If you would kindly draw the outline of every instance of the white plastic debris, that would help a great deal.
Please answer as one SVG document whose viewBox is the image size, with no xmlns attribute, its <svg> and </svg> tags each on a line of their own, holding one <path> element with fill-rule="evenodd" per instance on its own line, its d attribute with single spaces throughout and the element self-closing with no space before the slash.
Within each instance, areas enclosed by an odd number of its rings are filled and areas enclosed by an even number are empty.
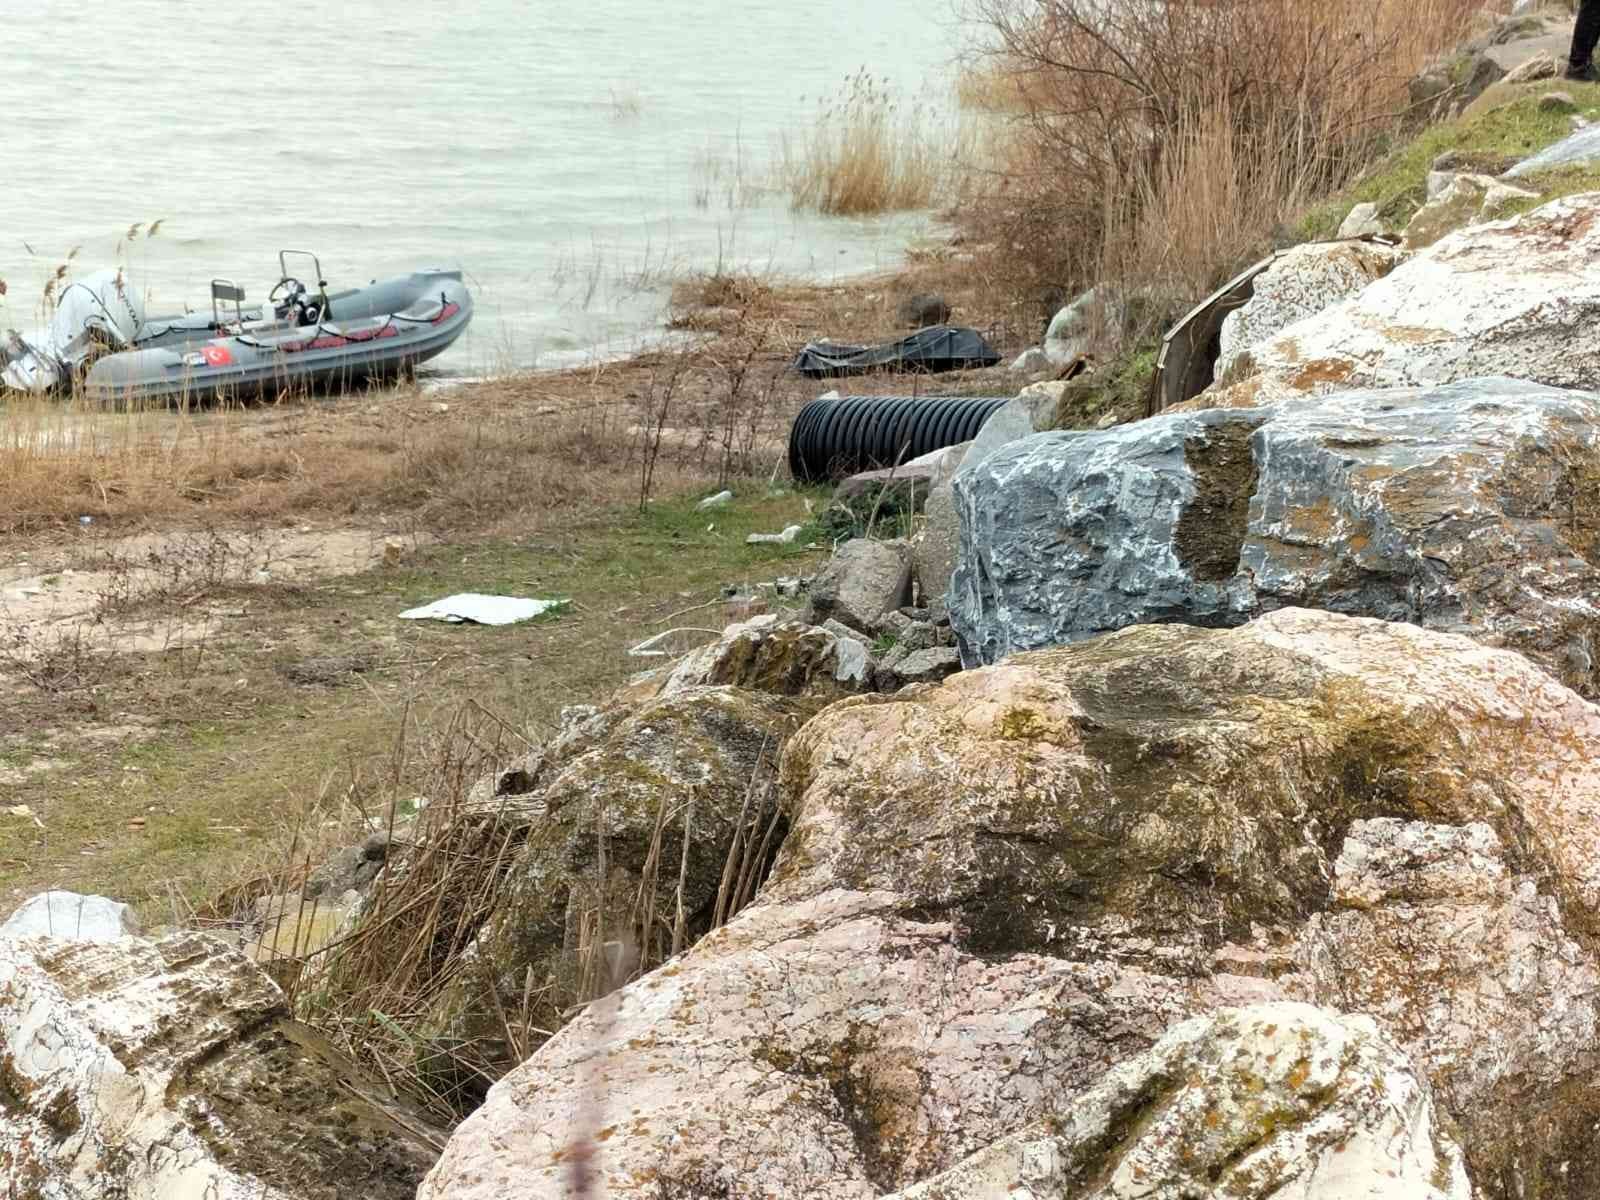
<svg viewBox="0 0 1600 1200">
<path fill-rule="evenodd" d="M 792 544 L 801 532 L 803 527 L 797 524 L 786 527 L 781 533 L 771 534 L 753 533 L 747 536 L 747 544 Z"/>
<path fill-rule="evenodd" d="M 501 626 L 522 622 L 559 609 L 570 602 L 565 599 L 535 599 L 467 593 L 450 596 L 428 605 L 412 609 L 399 614 L 402 620 L 437 620 L 453 623 L 471 623 L 490 626 Z"/>
<path fill-rule="evenodd" d="M 734 497 L 730 490 L 725 490 L 703 499 L 696 505 L 697 511 L 703 511 L 724 506 L 730 503 Z"/>
</svg>

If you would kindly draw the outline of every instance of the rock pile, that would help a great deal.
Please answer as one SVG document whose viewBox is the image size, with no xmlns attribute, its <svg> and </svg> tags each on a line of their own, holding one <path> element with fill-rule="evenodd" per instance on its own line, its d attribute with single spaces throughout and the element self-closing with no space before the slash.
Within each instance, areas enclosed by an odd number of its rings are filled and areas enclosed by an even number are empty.
<svg viewBox="0 0 1600 1200">
<path fill-rule="evenodd" d="M 923 1186 L 911 1196 L 1007 1195 L 1016 1172 L 1083 1181 L 1147 1171 L 1159 1195 L 1467 1195 L 1464 1170 L 1486 1194 L 1585 1195 L 1597 1182 L 1575 1152 L 1592 1135 L 1596 958 L 1587 941 L 1600 911 L 1600 713 L 1518 655 L 1407 625 L 1290 609 L 1229 632 L 1152 625 L 956 676 L 940 687 L 834 704 L 789 742 L 781 788 L 791 825 L 771 881 L 733 923 L 567 1027 L 500 1085 L 456 1134 L 419 1194 L 425 1200 L 565 1196 L 575 1138 L 571 1117 L 605 1080 L 592 1163 L 605 1194 L 866 1197 Z M 1094 1129 L 1134 1116 L 1149 1139 L 1106 1139 Z M 1191 1191 L 1216 1168 L 1234 1191 Z M 1304 1191 L 1337 1146 L 1339 1173 Z M 1213 1064 L 1210 1074 L 1180 1075 L 1183 1062 Z M 996 1190 L 962 1192 L 976 1174 Z"/>
</svg>

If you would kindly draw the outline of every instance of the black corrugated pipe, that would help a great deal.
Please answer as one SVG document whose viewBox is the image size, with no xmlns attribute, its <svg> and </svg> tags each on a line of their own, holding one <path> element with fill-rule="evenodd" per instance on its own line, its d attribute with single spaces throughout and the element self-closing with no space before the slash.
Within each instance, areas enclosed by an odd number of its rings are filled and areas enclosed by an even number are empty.
<svg viewBox="0 0 1600 1200">
<path fill-rule="evenodd" d="M 792 425 L 789 442 L 789 464 L 795 480 L 811 483 L 842 478 L 861 471 L 891 467 L 939 449 L 971 440 L 989 417 L 1012 397 L 961 397 L 847 396 L 813 401 L 804 406 Z"/>
</svg>

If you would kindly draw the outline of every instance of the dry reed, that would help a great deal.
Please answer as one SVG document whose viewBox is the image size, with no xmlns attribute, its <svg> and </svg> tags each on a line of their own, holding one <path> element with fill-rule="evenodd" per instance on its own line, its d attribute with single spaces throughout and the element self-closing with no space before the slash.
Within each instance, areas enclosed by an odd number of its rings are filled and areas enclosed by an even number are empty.
<svg viewBox="0 0 1600 1200">
<path fill-rule="evenodd" d="M 598 797 L 593 816 L 595 860 L 592 880 L 573 879 L 568 918 L 570 964 L 555 976 L 536 978 L 531 965 L 511 981 L 472 949 L 510 889 L 509 874 L 542 809 L 528 797 L 498 794 L 480 784 L 526 747 L 510 744 L 504 723 L 470 705 L 424 750 L 397 748 L 397 755 L 429 755 L 428 803 L 414 826 L 392 842 L 387 865 L 353 930 L 331 943 L 277 966 L 305 1018 L 351 1049 L 381 1061 L 385 1076 L 440 1111 L 469 1111 L 503 1070 L 525 1059 L 580 1009 L 683 952 L 692 940 L 728 922 L 752 901 L 777 852 L 785 829 L 769 769 L 777 747 L 763 745 L 726 853 L 710 924 L 686 912 L 683 898 L 696 822 L 694 795 L 679 803 L 661 800 L 642 867 L 622 891 L 610 863 L 606 804 Z M 438 1026 L 450 990 L 460 984 L 492 1010 L 497 1029 L 477 1039 Z M 295 843 L 281 872 L 284 891 L 307 874 Z M 677 855 L 666 852 L 673 839 L 681 839 Z"/>
<path fill-rule="evenodd" d="M 827 215 L 856 216 L 930 207 L 948 195 L 971 149 L 966 126 L 942 121 L 927 101 L 905 102 L 896 97 L 887 84 L 862 70 L 849 79 L 839 94 L 821 102 L 810 128 L 797 139 L 783 139 L 777 171 L 780 183 L 795 208 L 813 210 Z"/>
<path fill-rule="evenodd" d="M 1271 240 L 1274 229 L 1310 201 L 1338 189 L 1389 146 L 1408 120 L 1407 81 L 1442 50 L 1466 39 L 1483 7 L 1479 0 L 1328 0 L 1215 0 L 1211 3 L 1106 5 L 1099 0 L 971 0 L 967 11 L 989 32 L 986 53 L 968 70 L 966 102 L 997 114 L 996 165 L 980 177 L 960 216 L 972 233 L 1005 258 L 1020 286 L 1072 290 L 1105 280 L 1128 292 L 1169 293 L 1174 300 L 1194 300 Z"/>
</svg>

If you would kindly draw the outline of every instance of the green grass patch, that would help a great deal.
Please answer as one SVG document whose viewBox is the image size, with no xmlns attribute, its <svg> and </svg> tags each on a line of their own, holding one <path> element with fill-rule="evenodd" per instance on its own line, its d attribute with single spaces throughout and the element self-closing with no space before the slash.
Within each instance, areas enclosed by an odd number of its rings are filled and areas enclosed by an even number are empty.
<svg viewBox="0 0 1600 1200">
<path fill-rule="evenodd" d="M 316 835 L 323 822 L 415 794 L 425 776 L 427 753 L 470 699 L 533 739 L 554 728 L 564 705 L 598 702 L 633 674 L 660 663 L 627 657 L 626 648 L 672 625 L 723 627 L 722 586 L 810 572 L 818 555 L 798 545 L 745 545 L 745 536 L 806 522 L 821 493 L 777 493 L 754 484 L 723 508 L 699 513 L 691 496 L 586 518 L 554 536 L 433 546 L 402 564 L 276 593 L 263 589 L 249 606 L 250 616 L 218 636 L 203 654 L 130 654 L 86 696 L 18 694 L 0 713 L 0 745 L 15 766 L 72 748 L 70 769 L 43 771 L 6 786 L 6 805 L 28 804 L 45 824 L 0 816 L 0 889 L 19 897 L 51 886 L 107 894 L 137 904 L 151 922 L 161 922 L 231 885 L 283 867 L 297 825 Z M 402 610 L 462 591 L 571 599 L 571 609 L 549 619 L 499 628 L 397 620 Z M 327 684 L 298 683 L 281 669 L 290 662 L 333 655 L 359 657 L 366 667 Z M 93 729 L 140 721 L 140 734 L 96 743 Z"/>
<path fill-rule="evenodd" d="M 1069 385 L 1057 407 L 1053 428 L 1063 430 L 1093 428 L 1108 413 L 1115 413 L 1120 423 L 1143 417 L 1161 346 L 1160 336 L 1153 334 L 1138 341 L 1104 369 Z"/>
<path fill-rule="evenodd" d="M 1489 111 L 1433 125 L 1389 154 L 1348 189 L 1308 210 L 1295 229 L 1301 240 L 1319 240 L 1334 237 L 1351 208 L 1358 203 L 1377 203 L 1380 217 L 1388 228 L 1401 229 L 1426 199 L 1426 180 L 1433 163 L 1446 151 L 1455 154 L 1459 170 L 1475 170 L 1495 176 L 1522 159 L 1567 136 L 1572 130 L 1567 113 L 1540 109 L 1538 95 L 1527 94 Z M 1561 87 L 1574 97 L 1580 111 L 1591 112 L 1600 104 L 1600 85 L 1570 83 Z M 1538 91 L 1542 94 L 1553 86 L 1547 81 Z"/>
</svg>

